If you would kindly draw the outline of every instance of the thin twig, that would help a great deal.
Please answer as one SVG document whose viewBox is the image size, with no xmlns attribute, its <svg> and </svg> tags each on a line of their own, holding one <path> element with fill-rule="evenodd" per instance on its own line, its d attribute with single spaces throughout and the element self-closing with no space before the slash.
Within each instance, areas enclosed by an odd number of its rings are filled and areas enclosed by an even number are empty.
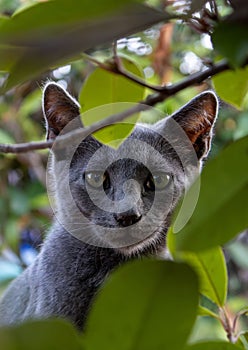
<svg viewBox="0 0 248 350">
<path fill-rule="evenodd" d="M 51 148 L 53 144 L 53 141 L 42 141 L 38 142 L 32 142 L 16 144 L 0 144 L 0 153 L 16 153 L 14 154 L 20 153 L 38 150 L 42 150 L 44 149 Z"/>
<path fill-rule="evenodd" d="M 83 55 L 86 59 L 103 69 L 114 74 L 122 76 L 135 83 L 152 90 L 156 92 L 160 92 L 164 90 L 164 87 L 147 83 L 142 79 L 126 70 L 123 66 L 121 61 L 120 56 L 117 55 L 115 46 L 113 46 L 114 50 L 113 60 L 106 63 L 99 61 L 91 56 L 84 54 Z"/>
<path fill-rule="evenodd" d="M 235 338 L 233 333 L 233 329 L 231 325 L 231 322 L 227 313 L 224 306 L 219 309 L 220 315 L 220 319 L 223 327 L 226 333 L 228 339 L 231 343 L 235 343 Z"/>
<path fill-rule="evenodd" d="M 80 137 L 82 140 L 89 135 L 109 125 L 120 122 L 129 116 L 142 111 L 149 109 L 151 107 L 147 104 L 137 103 L 132 107 L 123 112 L 114 114 L 87 127 L 81 128 L 83 129 L 78 129 L 71 131 L 64 135 L 56 137 L 56 149 L 63 148 L 65 147 L 65 145 L 75 140 L 75 138 Z M 18 144 L 0 144 L 0 153 L 20 153 L 32 151 L 36 150 L 40 150 L 48 148 L 52 148 L 54 141 L 50 140 L 49 141 L 37 142 L 33 142 Z"/>
<path fill-rule="evenodd" d="M 239 320 L 242 316 L 244 316 L 248 314 L 248 309 L 246 308 L 242 310 L 237 313 L 233 321 L 233 325 L 232 328 L 234 334 L 236 331 L 237 324 Z"/>
<path fill-rule="evenodd" d="M 171 96 L 187 87 L 197 84 L 201 83 L 208 78 L 228 69 L 232 69 L 226 59 L 212 65 L 208 68 L 203 71 L 197 72 L 191 75 L 177 83 L 168 86 L 161 86 L 150 84 L 129 72 L 124 68 L 117 54 L 116 50 L 116 46 L 114 46 L 114 59 L 113 63 L 106 64 L 101 62 L 90 56 L 83 55 L 88 59 L 103 69 L 112 72 L 112 73 L 121 75 L 130 80 L 142 86 L 162 94 L 165 100 L 167 96 Z M 247 60 L 244 65 L 248 64 Z"/>
<path fill-rule="evenodd" d="M 138 84 L 146 88 L 148 88 L 154 91 L 159 92 L 163 89 L 163 87 L 150 84 L 146 82 L 142 79 L 135 75 L 131 73 L 127 70 L 125 69 L 122 63 L 121 57 L 118 55 L 117 50 L 117 44 L 118 43 L 114 42 L 113 47 L 113 71 L 114 73 L 122 76 L 137 84 Z"/>
<path fill-rule="evenodd" d="M 229 64 L 226 60 L 222 60 L 203 71 L 195 73 L 177 83 L 168 86 L 162 87 L 160 91 L 148 96 L 145 100 L 139 102 L 132 107 L 120 113 L 115 114 L 107 118 L 82 129 L 78 129 L 62 136 L 58 136 L 56 140 L 56 147 L 62 147 L 72 141 L 75 137 L 79 136 L 83 138 L 111 124 L 117 123 L 134 114 L 148 109 L 174 95 L 180 91 L 194 85 L 200 84 L 207 79 L 219 73 L 227 70 L 231 68 Z M 0 153 L 19 153 L 50 148 L 52 147 L 54 141 L 45 141 L 43 142 L 30 142 L 28 143 L 11 145 L 7 144 L 0 144 Z M 139 80 L 135 77 L 134 81 L 139 84 Z M 124 75 L 128 78 L 130 77 Z M 246 64 L 248 64 L 247 60 Z"/>
<path fill-rule="evenodd" d="M 103 69 L 110 72 L 113 72 L 113 66 L 112 68 L 109 62 L 107 63 L 102 62 L 89 55 L 85 53 L 84 52 L 81 56 L 91 62 Z"/>
</svg>

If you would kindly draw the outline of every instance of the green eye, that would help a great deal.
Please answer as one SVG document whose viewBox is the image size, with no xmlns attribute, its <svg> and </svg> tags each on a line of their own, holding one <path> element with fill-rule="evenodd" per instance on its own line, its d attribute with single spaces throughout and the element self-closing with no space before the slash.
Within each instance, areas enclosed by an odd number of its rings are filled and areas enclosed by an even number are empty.
<svg viewBox="0 0 248 350">
<path fill-rule="evenodd" d="M 105 174 L 104 174 L 100 172 L 86 172 L 85 175 L 85 179 L 87 183 L 91 186 L 95 188 L 98 188 L 102 186 L 104 181 L 106 177 Z"/>
<path fill-rule="evenodd" d="M 153 175 L 153 180 L 155 187 L 155 188 L 159 189 L 163 189 L 169 184 L 171 177 L 171 176 L 166 173 L 158 173 Z"/>
</svg>

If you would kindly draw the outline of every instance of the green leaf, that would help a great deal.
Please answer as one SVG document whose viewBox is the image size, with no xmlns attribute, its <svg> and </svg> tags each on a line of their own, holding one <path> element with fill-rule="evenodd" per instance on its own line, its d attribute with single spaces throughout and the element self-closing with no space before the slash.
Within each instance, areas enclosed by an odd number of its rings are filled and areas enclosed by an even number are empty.
<svg viewBox="0 0 248 350">
<path fill-rule="evenodd" d="M 18 56 L 15 55 L 21 55 L 23 51 L 23 49 L 9 45 L 1 45 L 0 43 L 0 71 L 5 72 L 9 71 L 11 68 L 13 64 L 13 62 L 15 62 Z"/>
<path fill-rule="evenodd" d="M 223 342 L 219 341 L 213 342 L 212 341 L 210 342 L 198 343 L 185 347 L 184 350 L 240 350 L 240 347 L 233 344 L 227 342 Z"/>
<path fill-rule="evenodd" d="M 212 35 L 212 40 L 214 48 L 222 55 L 227 58 L 230 63 L 233 67 L 238 67 L 242 66 L 247 58 L 248 54 L 248 42 L 247 33 L 248 29 L 247 22 L 234 22 L 226 20 L 227 21 L 220 22 Z"/>
<path fill-rule="evenodd" d="M 205 250 L 215 246 L 221 245 L 227 242 L 237 234 L 248 227 L 248 217 L 247 213 L 248 199 L 248 151 L 248 136 L 233 143 L 222 152 L 214 159 L 209 161 L 202 173 L 201 182 L 201 189 L 199 199 L 195 211 L 186 226 L 178 233 L 173 235 L 173 243 L 175 251 L 196 251 Z"/>
<path fill-rule="evenodd" d="M 63 64 L 78 57 L 81 52 L 101 44 L 105 44 L 122 37 L 145 29 L 153 24 L 169 18 L 169 16 L 145 5 L 136 3 L 134 0 L 121 0 L 117 1 L 113 0 L 94 0 L 94 7 L 91 0 L 80 1 L 76 0 L 56 0 L 52 1 L 41 2 L 25 9 L 17 13 L 9 20 L 0 22 L 0 31 L 1 43 L 0 52 L 2 55 L 0 59 L 0 68 L 8 69 L 10 73 L 6 83 L 2 88 L 2 92 L 41 73 L 49 68 Z"/>
<path fill-rule="evenodd" d="M 216 319 L 219 319 L 219 316 L 217 314 L 210 310 L 202 306 L 199 306 L 198 309 L 198 315 L 201 316 L 208 316 L 212 317 Z"/>
<path fill-rule="evenodd" d="M 200 293 L 207 297 L 219 306 L 223 306 L 225 304 L 227 293 L 227 272 L 225 260 L 224 255 L 221 248 L 217 247 L 207 251 L 195 253 L 187 252 L 183 252 L 178 255 L 183 261 L 188 263 L 195 271 L 198 275 L 200 282 Z"/>
<path fill-rule="evenodd" d="M 84 112 L 93 108 L 96 107 L 117 102 L 136 102 L 143 97 L 145 88 L 141 86 L 136 83 L 129 80 L 124 77 L 104 70 L 100 68 L 96 68 L 88 77 L 85 82 L 82 89 L 79 97 L 79 101 L 81 105 L 81 111 Z M 126 70 L 135 75 L 139 77 L 145 77 L 140 67 L 133 61 L 125 57 L 121 57 L 122 63 Z M 85 125 L 89 125 L 91 121 L 83 118 L 84 123 L 88 123 Z"/>
<path fill-rule="evenodd" d="M 246 332 L 242 334 L 238 340 L 242 344 L 244 349 L 247 350 L 248 348 L 248 333 Z"/>
<path fill-rule="evenodd" d="M 226 249 L 227 251 L 230 256 L 235 263 L 236 264 L 242 269 L 248 269 L 248 249 L 247 245 L 243 243 L 238 241 L 233 241 Z"/>
<path fill-rule="evenodd" d="M 182 350 L 190 333 L 196 317 L 198 302 L 197 277 L 187 265 L 162 261 L 135 261 L 126 265 L 113 274 L 96 300 L 89 317 L 84 340 L 84 347 L 88 350 L 96 349 L 107 350 L 126 350 L 133 349 L 138 350 L 165 349 Z"/>
<path fill-rule="evenodd" d="M 228 278 L 226 264 L 224 255 L 222 249 L 219 247 L 215 247 L 209 250 L 204 251 L 195 253 L 193 252 L 177 252 L 174 245 L 175 243 L 175 235 L 171 228 L 167 235 L 167 242 L 169 250 L 175 260 L 183 261 L 189 264 L 195 271 L 198 275 L 200 283 L 200 293 L 207 297 L 219 306 L 223 306 L 226 301 L 228 282 Z"/>
<path fill-rule="evenodd" d="M 48 320 L 42 321 L 29 322 L 16 327 L 6 328 L 0 328 L 0 337 L 1 349 L 6 350 L 69 350 L 82 350 L 80 344 L 80 340 L 76 332 L 72 326 L 64 321 L 60 320 Z"/>
<path fill-rule="evenodd" d="M 82 121 L 85 126 L 88 126 L 111 115 L 123 112 L 129 108 L 133 107 L 135 103 L 143 98 L 145 90 L 145 88 L 121 76 L 105 71 L 98 67 L 88 78 L 84 84 L 79 97 L 79 101 L 81 105 Z M 94 133 L 94 137 L 103 143 L 110 143 L 111 146 L 117 148 L 131 132 L 140 114 L 135 114 L 124 121 L 107 127 Z M 143 78 L 143 74 L 140 68 L 132 61 L 126 58 L 122 58 L 122 63 L 127 70 L 133 74 Z"/>
<path fill-rule="evenodd" d="M 248 91 L 248 67 L 242 69 L 237 69 L 234 71 L 227 71 L 219 74 L 212 78 L 214 85 L 216 91 L 220 98 L 238 108 L 241 108 L 245 97 Z"/>
<path fill-rule="evenodd" d="M 31 210 L 29 198 L 27 196 L 25 192 L 20 189 L 13 187 L 11 188 L 9 188 L 9 195 L 11 200 L 10 204 L 11 208 L 11 213 L 13 213 L 18 216 L 24 215 L 28 213 Z"/>
<path fill-rule="evenodd" d="M 10 144 L 15 142 L 11 135 L 9 134 L 4 130 L 0 129 L 0 142 L 1 144 L 5 144 L 6 142 L 6 144 L 10 143 Z"/>
</svg>

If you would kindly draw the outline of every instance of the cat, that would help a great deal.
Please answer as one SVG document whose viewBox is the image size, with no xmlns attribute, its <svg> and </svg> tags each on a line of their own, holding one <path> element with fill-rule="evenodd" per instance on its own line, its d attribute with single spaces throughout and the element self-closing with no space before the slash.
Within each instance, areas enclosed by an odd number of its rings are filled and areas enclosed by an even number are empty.
<svg viewBox="0 0 248 350">
<path fill-rule="evenodd" d="M 116 149 L 102 144 L 90 135 L 85 138 L 63 148 L 56 147 L 56 138 L 61 132 L 65 133 L 74 128 L 82 128 L 79 103 L 56 83 L 50 82 L 43 89 L 43 108 L 48 140 L 55 140 L 49 170 L 51 181 L 50 191 L 56 200 L 56 213 L 53 224 L 37 258 L 7 289 L 0 302 L 0 326 L 16 324 L 28 319 L 55 317 L 61 317 L 71 321 L 80 331 L 84 328 L 88 312 L 96 294 L 110 272 L 126 261 L 144 256 L 163 255 L 166 249 L 166 234 L 171 223 L 171 218 L 179 199 L 183 196 L 185 189 L 200 170 L 210 150 L 213 131 L 218 109 L 218 100 L 214 93 L 209 91 L 200 94 L 174 114 L 161 120 L 153 125 L 137 124 L 129 137 Z"/>
</svg>

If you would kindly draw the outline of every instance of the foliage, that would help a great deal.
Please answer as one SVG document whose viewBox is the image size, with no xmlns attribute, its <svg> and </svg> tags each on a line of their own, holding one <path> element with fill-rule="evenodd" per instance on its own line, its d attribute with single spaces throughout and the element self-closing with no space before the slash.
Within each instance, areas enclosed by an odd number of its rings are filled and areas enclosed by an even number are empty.
<svg viewBox="0 0 248 350">
<path fill-rule="evenodd" d="M 82 120 L 84 126 L 90 125 L 115 113 L 119 113 L 124 110 L 133 105 L 132 103 L 142 100 L 145 92 L 145 88 L 127 80 L 124 77 L 109 73 L 98 67 L 86 80 L 80 93 L 79 100 L 81 106 Z M 136 114 L 125 120 L 125 123 L 112 125 L 96 132 L 94 135 L 100 142 L 107 143 L 114 138 L 121 141 L 115 141 L 114 145 L 117 147 L 131 132 L 140 115 Z M 127 70 L 138 76 L 143 77 L 143 73 L 135 63 L 123 57 L 122 62 Z M 95 87 L 100 82 L 102 83 L 99 87 L 97 97 L 95 94 Z M 100 110 L 95 107 L 101 106 Z M 113 146 L 113 142 L 109 144 Z"/>
<path fill-rule="evenodd" d="M 81 89 L 82 80 L 87 79 L 79 96 L 83 112 L 107 102 L 123 102 L 133 103 L 152 93 L 151 84 L 175 83 L 200 72 L 224 58 L 235 68 L 218 74 L 199 86 L 188 89 L 157 105 L 159 111 L 171 113 L 198 92 L 214 86 L 222 101 L 222 108 L 217 126 L 213 159 L 205 166 L 202 177 L 200 198 L 193 216 L 180 233 L 173 234 L 173 225 L 169 233 L 168 245 L 175 262 L 141 261 L 127 264 L 112 275 L 99 295 L 91 311 L 85 333 L 79 335 L 66 321 L 36 321 L 19 326 L 0 330 L 0 342 L 4 350 L 17 349 L 131 349 L 151 349 L 217 350 L 248 349 L 247 325 L 243 319 L 246 311 L 247 302 L 242 299 L 238 302 L 227 289 L 242 291 L 243 286 L 233 287 L 237 282 L 227 270 L 224 255 L 219 245 L 224 245 L 247 227 L 247 169 L 248 99 L 247 70 L 244 66 L 248 60 L 247 15 L 245 0 L 231 1 L 228 6 L 221 1 L 199 1 L 171 2 L 172 6 L 163 8 L 162 1 L 101 1 L 56 0 L 43 2 L 29 1 L 30 6 L 19 8 L 19 1 L 0 2 L 3 15 L 0 19 L 0 84 L 2 95 L 0 99 L 0 143 L 11 143 L 38 140 L 44 136 L 41 119 L 40 90 L 36 88 L 50 78 L 67 85 L 74 94 Z M 0 209 L 0 235 L 2 242 L 2 251 L 0 279 L 3 283 L 17 275 L 24 266 L 30 262 L 30 251 L 34 256 L 42 239 L 42 232 L 51 218 L 45 191 L 45 175 L 46 153 L 42 152 L 14 155 L 0 155 L 1 188 Z M 173 23 L 173 37 L 166 47 L 169 60 L 166 77 L 155 68 L 157 41 L 161 34 L 158 24 L 162 21 Z M 123 61 L 128 72 L 142 78 L 144 72 L 147 88 L 134 81 L 118 75 L 109 42 L 117 39 L 117 53 L 126 57 Z M 192 341 L 193 326 L 197 328 L 204 318 L 216 320 L 225 332 L 211 341 L 200 332 Z M 247 268 L 247 248 L 239 242 L 226 246 L 229 261 L 242 269 Z M 103 129 L 100 133 L 101 140 L 107 143 L 111 142 L 113 133 L 123 139 L 132 130 L 115 125 L 110 129 Z M 82 53 L 85 49 L 98 63 L 99 67 L 90 75 L 92 66 Z M 83 115 L 84 124 L 88 125 L 108 115 L 108 110 L 104 116 Z M 158 118 L 152 112 L 148 120 L 142 115 L 144 121 L 153 122 Z M 211 37 L 213 46 L 204 44 Z M 162 69 L 164 63 L 157 61 L 157 65 Z M 8 17 L 15 7 L 17 12 Z M 103 70 L 102 62 L 109 68 Z M 200 10 L 200 19 L 196 14 Z M 185 22 L 172 20 L 176 18 Z"/>
<path fill-rule="evenodd" d="M 223 244 L 240 232 L 246 229 L 248 225 L 247 210 L 245 203 L 247 196 L 247 163 L 247 148 L 248 138 L 244 137 L 229 146 L 214 159 L 207 164 L 201 178 L 201 191 L 196 208 L 188 224 L 177 234 L 173 235 L 175 242 L 176 249 L 186 251 L 197 251 L 206 249 Z M 232 216 L 235 211 L 235 224 Z M 215 175 L 221 172 L 221 178 Z M 201 231 L 201 235 L 197 234 Z M 211 231 L 211 236 L 208 235 Z"/>
</svg>

